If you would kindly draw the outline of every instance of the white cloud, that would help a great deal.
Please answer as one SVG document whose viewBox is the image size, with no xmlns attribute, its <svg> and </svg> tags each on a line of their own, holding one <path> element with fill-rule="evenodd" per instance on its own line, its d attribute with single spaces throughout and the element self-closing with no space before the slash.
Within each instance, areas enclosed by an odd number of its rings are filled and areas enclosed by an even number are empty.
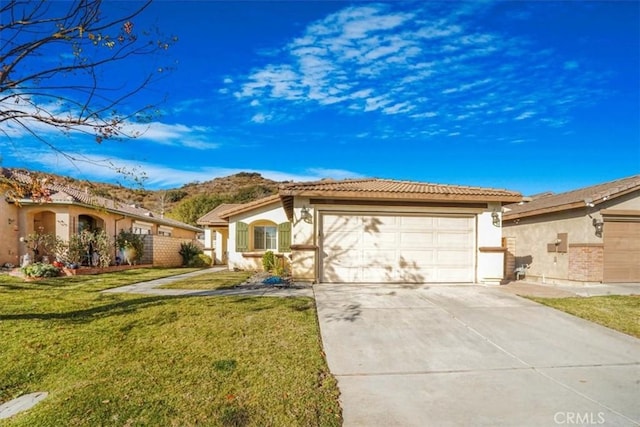
<svg viewBox="0 0 640 427">
<path fill-rule="evenodd" d="M 251 122 L 260 124 L 268 121 L 272 119 L 272 116 L 267 114 L 261 113 L 257 113 L 251 118 Z"/>
<path fill-rule="evenodd" d="M 528 119 L 536 115 L 536 113 L 532 111 L 526 111 L 515 117 L 514 121 L 515 120 L 523 120 Z"/>
<path fill-rule="evenodd" d="M 409 12 L 405 3 L 359 4 L 338 11 L 308 25 L 298 37 L 281 46 L 279 56 L 270 58 L 271 62 L 235 79 L 237 101 L 257 101 L 273 115 L 299 118 L 300 107 L 304 104 L 306 112 L 325 107 L 346 115 L 362 113 L 390 115 L 418 120 L 437 117 L 439 121 L 463 118 L 473 124 L 490 126 L 510 122 L 520 126 L 545 125 L 566 123 L 571 110 L 577 105 L 593 102 L 597 93 L 592 83 L 597 78 L 584 78 L 581 84 L 566 85 L 569 78 L 575 83 L 574 73 L 579 66 L 578 61 L 560 56 L 547 46 L 517 34 L 480 30 L 476 22 L 496 5 L 491 2 L 434 2 L 416 3 Z M 514 115 L 507 102 L 517 106 L 532 101 L 536 106 L 536 111 L 527 111 Z M 266 123 L 266 116 L 251 112 L 255 123 Z"/>
</svg>

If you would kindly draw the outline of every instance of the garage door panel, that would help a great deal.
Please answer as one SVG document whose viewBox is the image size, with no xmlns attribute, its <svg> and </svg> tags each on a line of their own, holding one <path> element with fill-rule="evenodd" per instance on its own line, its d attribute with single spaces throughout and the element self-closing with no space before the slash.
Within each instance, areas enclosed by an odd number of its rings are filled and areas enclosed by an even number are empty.
<svg viewBox="0 0 640 427">
<path fill-rule="evenodd" d="M 473 230 L 473 223 L 471 218 L 445 217 L 436 217 L 436 223 L 435 227 L 438 229 L 469 231 Z"/>
<path fill-rule="evenodd" d="M 345 232 L 345 233 L 362 229 L 362 222 L 360 218 L 348 215 L 332 215 L 324 218 L 323 228 L 327 231 L 333 233 L 338 231 Z"/>
<path fill-rule="evenodd" d="M 364 247 L 396 248 L 398 243 L 397 240 L 397 232 L 382 232 L 378 233 L 363 233 L 362 240 Z"/>
<path fill-rule="evenodd" d="M 415 230 L 423 230 L 426 228 L 433 228 L 434 224 L 434 218 L 432 217 L 406 216 L 404 217 L 399 217 L 399 223 L 403 229 L 408 231 Z"/>
<path fill-rule="evenodd" d="M 472 217 L 452 217 L 405 215 L 335 214 L 327 213 L 321 215 L 323 242 L 323 250 L 322 281 L 341 282 L 472 282 L 474 274 L 474 221 Z"/>
<path fill-rule="evenodd" d="M 438 268 L 436 271 L 436 276 L 435 281 L 443 283 L 447 283 L 456 282 L 464 283 L 469 282 L 473 280 L 472 274 L 463 270 L 459 268 Z"/>
<path fill-rule="evenodd" d="M 398 265 L 401 267 L 406 267 L 410 264 L 415 264 L 425 266 L 431 266 L 435 265 L 436 261 L 436 251 L 432 249 L 433 250 L 424 250 L 420 251 L 414 250 L 403 250 L 400 257 L 398 259 Z"/>
<path fill-rule="evenodd" d="M 404 249 L 421 248 L 433 246 L 436 240 L 436 234 L 432 232 L 412 232 L 400 234 L 399 245 Z"/>
<path fill-rule="evenodd" d="M 397 251 L 393 249 L 384 249 L 368 248 L 361 251 L 362 255 L 363 254 L 362 258 L 366 266 L 374 263 L 384 262 L 388 262 L 394 259 Z"/>
</svg>

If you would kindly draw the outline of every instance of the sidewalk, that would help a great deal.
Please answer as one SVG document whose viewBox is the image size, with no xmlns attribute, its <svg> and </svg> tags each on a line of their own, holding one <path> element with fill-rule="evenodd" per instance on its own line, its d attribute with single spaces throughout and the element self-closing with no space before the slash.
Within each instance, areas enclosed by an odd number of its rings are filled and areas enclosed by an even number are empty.
<svg viewBox="0 0 640 427">
<path fill-rule="evenodd" d="M 640 295 L 640 283 L 610 284 L 584 285 L 556 285 L 535 283 L 524 281 L 513 281 L 508 284 L 497 287 L 502 291 L 516 295 L 525 296 L 547 298 L 584 297 L 614 295 Z"/>
<path fill-rule="evenodd" d="M 214 267 L 174 276 L 167 277 L 105 290 L 101 293 L 126 293 L 152 295 L 167 296 L 261 296 L 284 297 L 313 297 L 313 292 L 311 287 L 282 287 L 265 285 L 258 288 L 254 287 L 237 287 L 228 289 L 210 290 L 163 289 L 158 287 L 163 285 L 204 274 L 227 270 L 226 266 Z"/>
</svg>

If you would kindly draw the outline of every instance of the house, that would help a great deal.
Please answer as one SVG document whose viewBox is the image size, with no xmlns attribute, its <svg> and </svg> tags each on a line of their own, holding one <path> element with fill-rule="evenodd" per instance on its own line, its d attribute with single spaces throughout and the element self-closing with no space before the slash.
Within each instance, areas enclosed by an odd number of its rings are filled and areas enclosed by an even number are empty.
<svg viewBox="0 0 640 427">
<path fill-rule="evenodd" d="M 505 190 L 378 179 L 353 179 L 340 181 L 326 180 L 314 182 L 281 184 L 277 195 L 264 198 L 251 203 L 215 211 L 218 221 L 217 229 L 225 229 L 228 236 L 226 249 L 229 268 L 251 269 L 260 268 L 261 257 L 267 249 L 274 252 L 290 267 L 293 279 L 298 281 L 352 283 L 396 282 L 427 283 L 498 283 L 503 279 L 505 249 L 501 245 L 500 214 L 503 204 L 521 201 L 520 193 Z M 216 240 L 216 248 L 222 244 Z"/>
<path fill-rule="evenodd" d="M 241 206 L 240 204 L 221 204 L 197 220 L 197 224 L 203 226 L 204 230 L 204 253 L 212 259 L 214 264 L 218 264 L 227 265 L 227 250 L 229 227 L 229 221 L 220 217 L 221 213 L 229 209 Z"/>
<path fill-rule="evenodd" d="M 179 266 L 183 263 L 179 253 L 181 242 L 197 242 L 197 235 L 202 233 L 202 229 L 178 221 L 163 217 L 139 206 L 125 204 L 70 187 L 51 183 L 42 187 L 46 193 L 46 200 L 35 200 L 31 197 L 20 197 L 16 200 L 7 197 L 0 200 L 0 232 L 2 243 L 0 250 L 0 265 L 8 264 L 19 265 L 21 257 L 29 251 L 22 241 L 31 233 L 54 234 L 64 241 L 68 241 L 73 234 L 78 234 L 85 230 L 105 230 L 108 236 L 114 237 L 122 230 L 130 231 L 144 236 L 144 252 L 141 263 L 157 266 Z M 5 169 L 1 172 L 6 180 L 13 180 L 19 183 L 28 183 L 33 179 L 28 173 Z M 113 262 L 118 255 L 117 250 L 114 246 L 112 257 Z"/>
<path fill-rule="evenodd" d="M 514 259 L 514 263 L 525 274 L 527 279 L 552 284 L 575 283 L 589 283 L 640 282 L 640 175 L 630 177 L 558 194 L 543 194 L 529 201 L 505 206 L 503 217 L 503 232 L 509 248 L 508 257 Z"/>
</svg>

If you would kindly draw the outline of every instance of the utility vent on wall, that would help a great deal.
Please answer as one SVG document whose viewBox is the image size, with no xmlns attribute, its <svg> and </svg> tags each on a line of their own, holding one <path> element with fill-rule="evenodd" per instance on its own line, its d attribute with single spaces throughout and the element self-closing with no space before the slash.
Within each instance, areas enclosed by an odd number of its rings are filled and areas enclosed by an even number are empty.
<svg viewBox="0 0 640 427">
<path fill-rule="evenodd" d="M 552 243 L 547 243 L 547 251 L 549 252 L 562 253 L 566 253 L 568 250 L 568 233 L 558 233 L 556 240 Z"/>
</svg>

